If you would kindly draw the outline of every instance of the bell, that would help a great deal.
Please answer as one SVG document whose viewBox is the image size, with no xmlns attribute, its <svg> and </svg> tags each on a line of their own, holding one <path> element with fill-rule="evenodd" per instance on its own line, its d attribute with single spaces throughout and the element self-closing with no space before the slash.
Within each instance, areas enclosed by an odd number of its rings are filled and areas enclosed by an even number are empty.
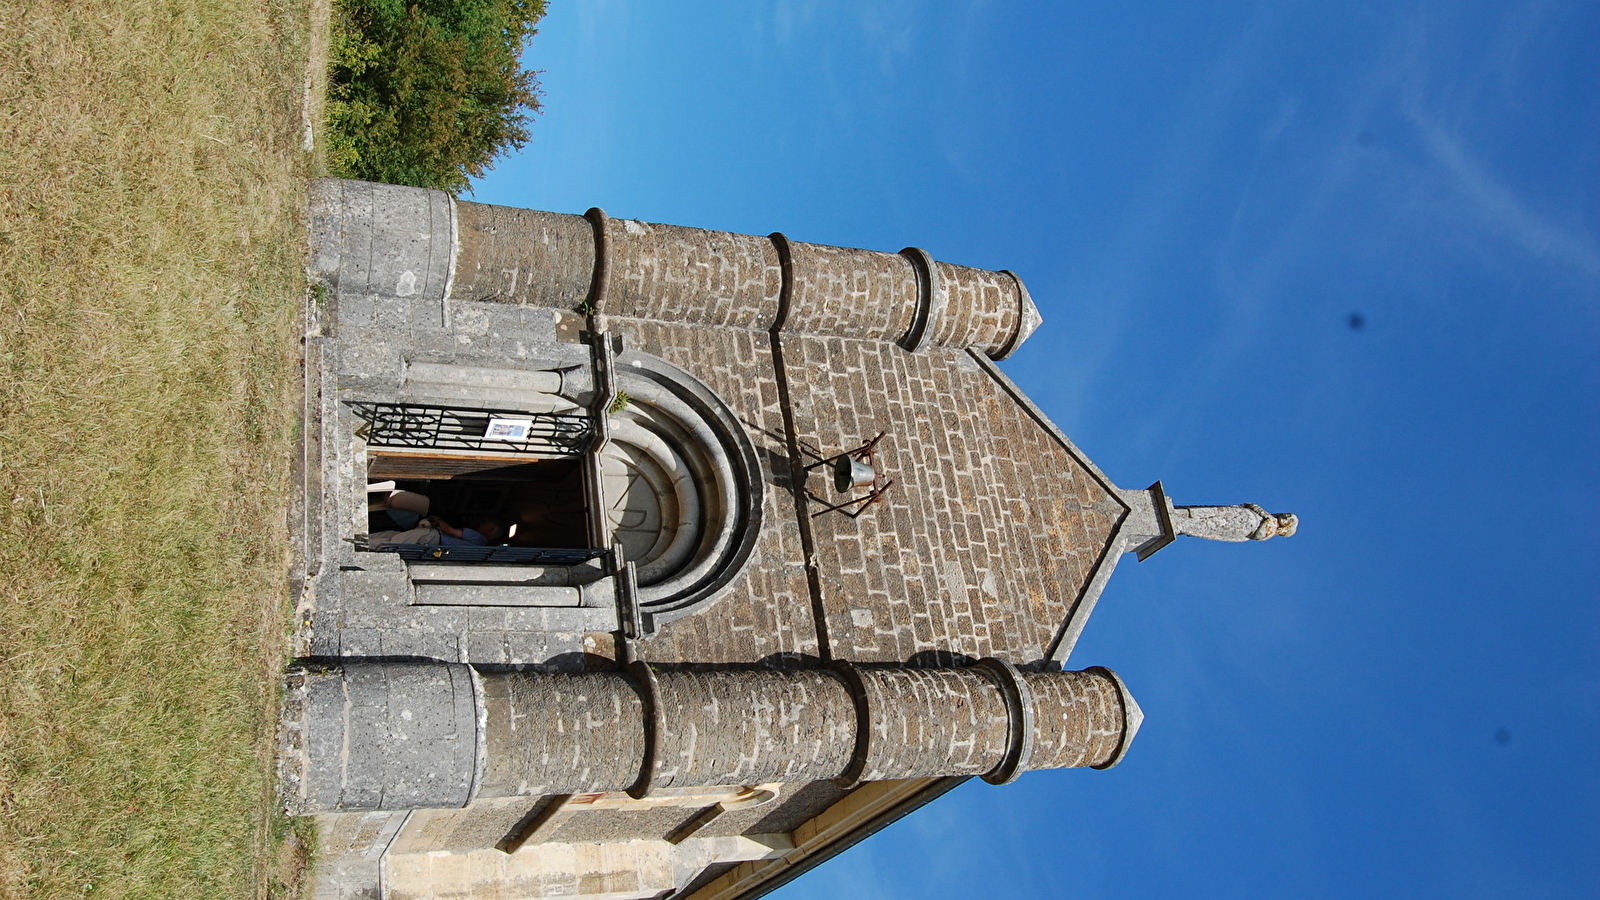
<svg viewBox="0 0 1600 900">
<path fill-rule="evenodd" d="M 841 456 L 834 465 L 834 482 L 836 490 L 841 493 L 848 493 L 858 488 L 872 486 L 876 473 L 871 465 L 847 456 Z"/>
</svg>

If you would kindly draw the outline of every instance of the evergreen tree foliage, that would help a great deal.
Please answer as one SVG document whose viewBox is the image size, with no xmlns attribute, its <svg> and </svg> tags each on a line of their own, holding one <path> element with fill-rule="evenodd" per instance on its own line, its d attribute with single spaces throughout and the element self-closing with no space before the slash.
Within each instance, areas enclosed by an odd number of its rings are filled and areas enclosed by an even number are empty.
<svg viewBox="0 0 1600 900">
<path fill-rule="evenodd" d="M 482 175 L 499 155 L 521 148 L 529 138 L 528 125 L 540 106 L 537 72 L 522 70 L 518 57 L 544 11 L 544 0 L 339 0 L 338 19 L 332 39 L 326 146 L 329 169 L 340 176 L 447 190 L 455 194 L 470 189 L 469 178 Z"/>
</svg>

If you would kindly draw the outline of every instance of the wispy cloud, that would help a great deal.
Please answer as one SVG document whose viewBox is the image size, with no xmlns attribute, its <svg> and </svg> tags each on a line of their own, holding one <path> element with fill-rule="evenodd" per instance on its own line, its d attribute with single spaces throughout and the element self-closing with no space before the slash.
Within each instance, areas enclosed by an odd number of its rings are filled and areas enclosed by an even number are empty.
<svg viewBox="0 0 1600 900">
<path fill-rule="evenodd" d="M 1600 276 L 1600 240 L 1584 223 L 1576 205 L 1537 194 L 1538 177 L 1495 160 L 1492 140 L 1528 85 L 1512 68 L 1539 57 L 1558 28 L 1546 3 L 1531 2 L 1510 10 L 1491 51 L 1467 50 L 1436 37 L 1454 18 L 1417 9 L 1394 17 L 1388 40 L 1364 60 L 1351 60 L 1333 92 L 1311 80 L 1286 83 L 1272 107 L 1264 102 L 1262 37 L 1280 23 L 1269 19 L 1217 58 L 1216 66 L 1198 78 L 1184 116 L 1172 123 L 1170 151 L 1152 171 L 1142 195 L 1133 199 L 1103 269 L 1084 276 L 1101 308 L 1075 314 L 1080 331 L 1092 329 L 1099 340 L 1076 355 L 1069 383 L 1085 386 L 1080 397 L 1063 397 L 1051 407 L 1069 421 L 1096 408 L 1099 382 L 1127 358 L 1138 312 L 1162 307 L 1142 296 L 1158 288 L 1164 255 L 1172 253 L 1200 192 L 1238 171 L 1232 226 L 1215 240 L 1213 281 L 1191 285 L 1197 302 L 1214 302 L 1221 316 L 1190 356 L 1167 360 L 1185 372 L 1181 387 L 1146 401 L 1134 427 L 1137 440 L 1154 447 L 1192 429 L 1214 407 L 1208 402 L 1257 361 L 1276 308 L 1339 283 L 1324 280 L 1331 260 L 1390 267 L 1391 273 L 1343 282 L 1348 285 L 1400 283 L 1418 258 L 1430 258 L 1444 271 L 1487 265 L 1502 271 L 1539 271 L 1587 283 Z M 1221 156 L 1217 137 L 1234 124 L 1255 129 L 1261 156 L 1254 160 Z M 1460 69 L 1458 55 L 1476 51 L 1490 71 Z M 1369 128 L 1382 138 L 1374 150 Z"/>
<path fill-rule="evenodd" d="M 1052 352 L 1050 385 L 1074 385 L 1074 389 L 1040 386 L 1052 412 L 1069 425 L 1104 411 L 1105 383 L 1122 379 L 1121 369 L 1142 353 L 1129 347 L 1142 341 L 1142 318 L 1163 304 L 1152 300 L 1182 229 L 1190 227 L 1186 219 L 1196 194 L 1223 163 L 1225 130 L 1218 125 L 1234 117 L 1240 97 L 1256 79 L 1268 37 L 1283 25 L 1281 11 L 1258 10 L 1211 58 L 1211 64 L 1184 86 L 1180 115 L 1166 127 L 1166 145 L 1126 204 L 1120 220 L 1109 224 L 1101 265 L 1074 276 L 1082 293 L 1068 309 L 1046 309 L 1046 321 L 1056 325 L 1055 340 L 1073 341 L 1071 353 Z M 1138 419 L 1146 440 L 1153 440 L 1153 431 L 1173 424 L 1172 411 L 1146 406 Z M 1293 107 L 1279 111 L 1283 126 L 1294 113 Z M 1094 334 L 1092 342 L 1074 336 Z"/>
<path fill-rule="evenodd" d="M 901 0 L 891 3 L 851 4 L 829 4 L 779 0 L 768 7 L 767 14 L 756 20 L 758 31 L 776 47 L 799 52 L 816 53 L 819 47 L 826 53 L 836 50 L 876 58 L 881 73 L 886 74 L 911 54 L 921 16 L 916 0 Z M 815 40 L 818 32 L 827 34 L 828 40 Z"/>
<path fill-rule="evenodd" d="M 1600 247 L 1592 236 L 1574 228 L 1563 227 L 1537 210 L 1506 181 L 1490 169 L 1473 151 L 1465 140 L 1419 112 L 1413 111 L 1411 118 L 1418 129 L 1432 161 L 1447 178 L 1455 193 L 1475 215 L 1480 225 L 1508 239 L 1524 251 L 1542 260 L 1569 267 L 1586 276 L 1600 275 Z"/>
</svg>

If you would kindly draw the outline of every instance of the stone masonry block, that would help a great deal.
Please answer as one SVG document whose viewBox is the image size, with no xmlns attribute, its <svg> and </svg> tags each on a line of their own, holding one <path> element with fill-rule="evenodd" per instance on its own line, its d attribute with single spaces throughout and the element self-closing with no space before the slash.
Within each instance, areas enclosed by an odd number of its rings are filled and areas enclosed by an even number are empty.
<svg viewBox="0 0 1600 900">
<path fill-rule="evenodd" d="M 521 305 L 573 309 L 588 297 L 594 264 L 594 236 L 591 225 L 584 217 L 457 201 L 458 231 L 460 245 L 452 297 L 470 300 L 488 300 Z"/>
<path fill-rule="evenodd" d="M 855 738 L 855 711 L 846 686 L 833 672 L 823 671 L 802 672 L 730 672 L 708 673 L 670 672 L 659 674 L 661 743 L 657 750 L 658 769 L 655 782 L 658 787 L 705 785 L 759 784 L 774 781 L 806 781 L 838 777 L 849 761 Z"/>
</svg>

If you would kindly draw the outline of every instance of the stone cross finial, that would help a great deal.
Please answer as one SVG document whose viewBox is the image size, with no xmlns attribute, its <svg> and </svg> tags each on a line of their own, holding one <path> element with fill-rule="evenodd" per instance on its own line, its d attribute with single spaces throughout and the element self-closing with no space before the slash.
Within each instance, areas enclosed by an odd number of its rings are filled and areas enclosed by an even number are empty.
<svg viewBox="0 0 1600 900">
<path fill-rule="evenodd" d="M 1250 540 L 1264 540 L 1277 536 L 1290 537 L 1297 531 L 1298 521 L 1296 515 L 1285 513 L 1269 513 L 1257 504 L 1241 504 L 1230 506 L 1175 506 L 1172 511 L 1172 524 L 1176 534 L 1221 541 L 1240 542 Z"/>
</svg>

